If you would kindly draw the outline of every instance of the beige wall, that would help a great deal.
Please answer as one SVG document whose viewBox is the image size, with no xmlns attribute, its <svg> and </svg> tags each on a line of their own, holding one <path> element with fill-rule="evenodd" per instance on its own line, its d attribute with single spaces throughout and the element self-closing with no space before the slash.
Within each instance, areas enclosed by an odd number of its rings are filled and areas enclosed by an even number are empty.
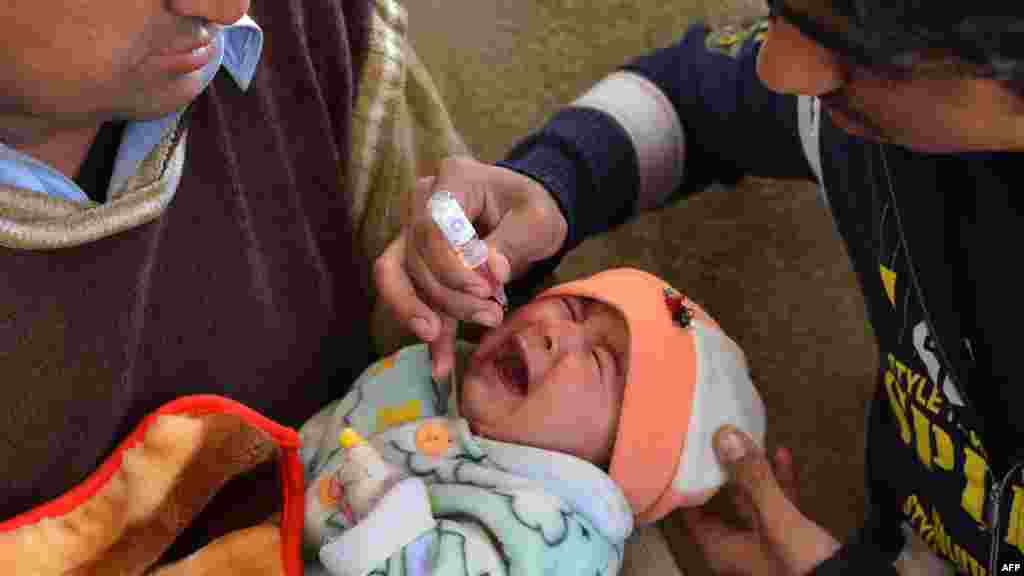
<svg viewBox="0 0 1024 576">
<path fill-rule="evenodd" d="M 750 181 L 733 190 L 717 188 L 657 213 L 646 215 L 605 238 L 589 241 L 570 256 L 558 273 L 564 279 L 615 265 L 638 266 L 665 277 L 708 309 L 747 352 L 755 380 L 769 408 L 769 442 L 789 445 L 802 469 L 802 510 L 842 538 L 861 521 L 863 413 L 872 392 L 877 361 L 853 275 L 824 208 L 818 203 L 814 187 L 806 183 Z M 601 0 L 411 0 L 408 4 L 413 42 L 431 72 L 466 142 L 482 159 L 495 160 L 517 139 L 629 57 L 674 41 L 696 17 L 724 12 L 715 1 Z M 690 576 L 705 574 L 677 517 L 663 522 L 681 564 Z"/>
</svg>

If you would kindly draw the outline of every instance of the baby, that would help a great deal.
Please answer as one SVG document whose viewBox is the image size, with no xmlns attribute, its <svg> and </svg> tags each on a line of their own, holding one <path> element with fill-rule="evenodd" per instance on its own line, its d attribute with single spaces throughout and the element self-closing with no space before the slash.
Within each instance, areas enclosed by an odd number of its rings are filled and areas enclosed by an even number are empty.
<svg viewBox="0 0 1024 576">
<path fill-rule="evenodd" d="M 431 380 L 429 355 L 424 345 L 407 347 L 368 368 L 345 397 L 327 406 L 300 429 L 307 482 L 305 544 L 320 560 L 307 566 L 307 573 L 362 574 L 618 574 L 624 542 L 636 524 L 654 522 L 677 507 L 702 505 L 725 480 L 712 452 L 711 436 L 722 424 L 731 423 L 763 442 L 765 412 L 750 381 L 742 352 L 700 308 L 655 276 L 635 269 L 616 269 L 548 289 L 485 336 L 476 348 L 460 342 L 457 367 L 449 383 Z M 390 475 L 392 481 L 376 483 L 378 495 L 367 503 L 355 481 L 354 466 L 365 476 Z M 349 447 L 364 435 L 377 453 L 360 456 L 338 444 L 344 429 Z"/>
</svg>

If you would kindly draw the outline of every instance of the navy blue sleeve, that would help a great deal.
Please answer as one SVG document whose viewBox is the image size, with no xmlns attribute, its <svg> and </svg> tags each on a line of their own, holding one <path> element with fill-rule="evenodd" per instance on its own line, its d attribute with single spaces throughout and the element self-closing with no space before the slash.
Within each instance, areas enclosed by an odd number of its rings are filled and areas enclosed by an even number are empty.
<svg viewBox="0 0 1024 576">
<path fill-rule="evenodd" d="M 709 41 L 709 31 L 704 25 L 695 25 L 675 44 L 639 58 L 622 67 L 654 82 L 675 107 L 686 134 L 686 161 L 683 184 L 673 193 L 673 199 L 702 190 L 714 182 L 734 184 L 745 175 L 779 178 L 814 178 L 803 152 L 797 128 L 797 97 L 773 93 L 761 84 L 755 70 L 760 41 L 754 34 L 730 47 L 720 47 Z M 554 261 L 542 264 L 542 269 L 553 269 L 562 255 L 592 235 L 602 233 L 624 222 L 634 213 L 639 180 L 637 157 L 626 131 L 609 115 L 593 109 L 569 107 L 558 112 L 547 124 L 517 144 L 499 165 L 536 179 L 556 198 L 569 224 L 569 237 Z"/>
<path fill-rule="evenodd" d="M 624 129 L 609 114 L 589 108 L 568 108 L 559 112 L 541 129 L 518 143 L 499 166 L 519 172 L 537 181 L 552 194 L 568 224 L 568 235 L 560 250 L 552 257 L 532 265 L 524 276 L 510 283 L 506 291 L 512 308 L 526 303 L 557 267 L 566 253 L 580 244 L 586 237 L 604 232 L 626 221 L 634 211 L 639 179 L 638 162 L 630 140 Z"/>
<path fill-rule="evenodd" d="M 799 137 L 796 96 L 778 94 L 765 87 L 757 76 L 756 67 L 761 44 L 759 36 L 752 31 L 749 38 L 733 47 L 725 46 L 703 25 L 695 25 L 678 44 L 630 62 L 625 68 L 649 79 L 663 91 L 676 109 L 686 135 L 686 178 L 679 193 L 686 194 L 701 190 L 716 181 L 732 185 L 744 176 L 814 179 Z"/>
<path fill-rule="evenodd" d="M 887 517 L 877 506 L 877 502 L 871 502 L 869 495 L 868 514 L 863 525 L 855 531 L 853 535 L 845 541 L 836 553 L 814 568 L 809 576 L 833 576 L 858 575 L 899 576 L 894 564 L 904 543 L 897 519 Z"/>
</svg>

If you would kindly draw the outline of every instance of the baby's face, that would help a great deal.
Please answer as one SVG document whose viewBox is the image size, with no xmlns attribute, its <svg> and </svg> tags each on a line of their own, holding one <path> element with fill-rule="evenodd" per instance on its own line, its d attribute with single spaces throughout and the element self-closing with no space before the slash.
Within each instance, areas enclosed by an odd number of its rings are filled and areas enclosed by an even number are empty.
<svg viewBox="0 0 1024 576">
<path fill-rule="evenodd" d="M 460 411 L 475 433 L 492 439 L 569 453 L 602 466 L 608 463 L 616 432 L 628 367 L 629 337 L 627 323 L 618 311 L 599 301 L 578 297 L 552 297 L 533 301 L 519 309 L 501 325 L 487 334 L 472 357 L 462 383 L 459 401 Z"/>
</svg>

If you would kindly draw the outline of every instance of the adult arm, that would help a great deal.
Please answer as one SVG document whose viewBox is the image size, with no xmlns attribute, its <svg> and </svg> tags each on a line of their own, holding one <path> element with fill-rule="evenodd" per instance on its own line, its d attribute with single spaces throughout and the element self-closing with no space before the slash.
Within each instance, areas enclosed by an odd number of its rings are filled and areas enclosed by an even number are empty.
<svg viewBox="0 0 1024 576">
<path fill-rule="evenodd" d="M 639 212 L 655 208 L 704 189 L 715 182 L 732 185 L 745 176 L 814 179 L 797 133 L 797 96 L 773 93 L 758 80 L 756 69 L 764 22 L 733 36 L 712 32 L 702 25 L 694 25 L 677 43 L 636 59 L 597 84 L 569 106 L 558 112 L 541 128 L 517 144 L 499 165 L 531 177 L 556 198 L 568 226 L 566 241 L 555 256 L 540 264 L 524 285 L 536 284 L 540 275 L 554 268 L 561 256 L 588 237 L 605 232 Z"/>
</svg>

